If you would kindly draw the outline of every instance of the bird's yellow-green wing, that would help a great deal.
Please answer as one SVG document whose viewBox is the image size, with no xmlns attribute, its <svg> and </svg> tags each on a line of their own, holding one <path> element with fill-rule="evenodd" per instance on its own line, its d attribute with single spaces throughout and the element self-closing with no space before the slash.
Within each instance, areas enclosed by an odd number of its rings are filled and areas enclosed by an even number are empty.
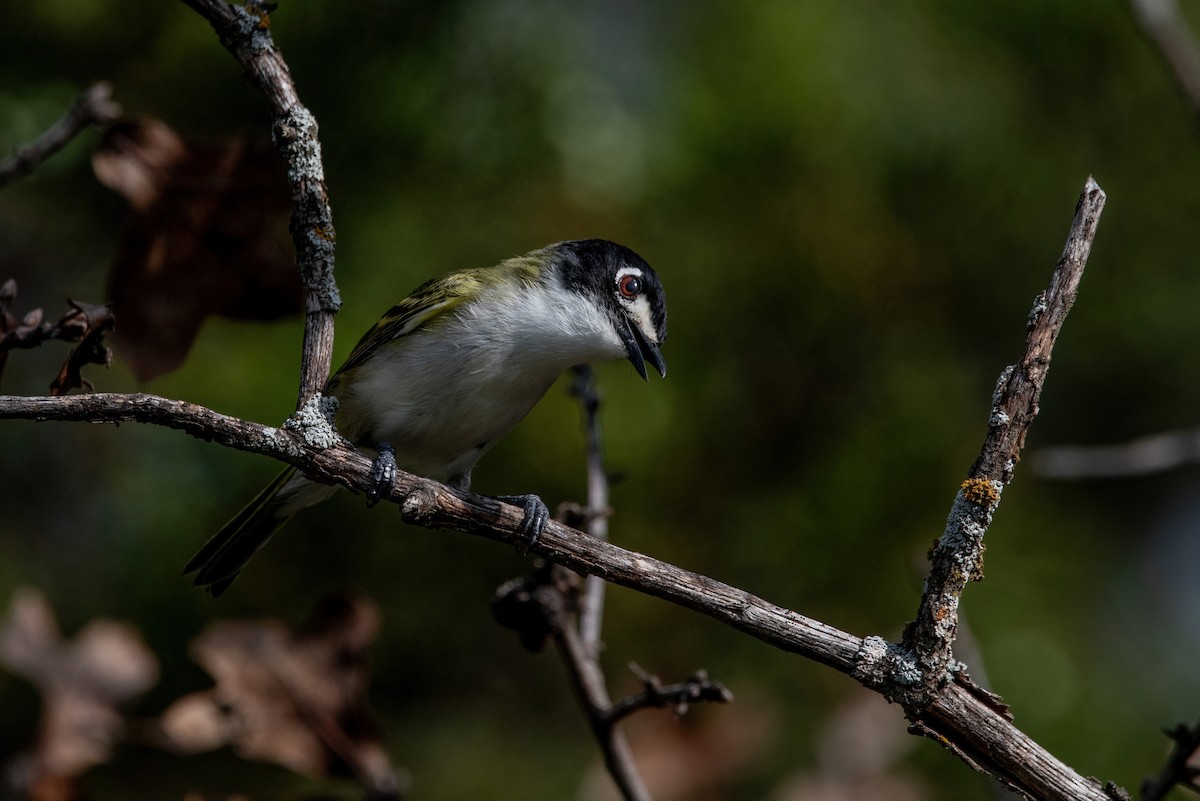
<svg viewBox="0 0 1200 801">
<path fill-rule="evenodd" d="M 423 327 L 464 302 L 478 295 L 482 284 L 478 271 L 468 270 L 433 279 L 420 286 L 407 297 L 388 310 L 376 324 L 363 335 L 334 377 L 350 371 L 368 359 L 380 348 L 400 337 L 407 335 Z"/>
</svg>

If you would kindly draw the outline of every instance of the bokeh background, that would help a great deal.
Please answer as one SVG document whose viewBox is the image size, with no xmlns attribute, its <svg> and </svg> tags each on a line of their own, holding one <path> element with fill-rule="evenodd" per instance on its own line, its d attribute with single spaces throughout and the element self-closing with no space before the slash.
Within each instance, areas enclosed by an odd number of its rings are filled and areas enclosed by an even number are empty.
<svg viewBox="0 0 1200 801">
<path fill-rule="evenodd" d="M 1030 302 L 1049 280 L 1086 176 L 1093 174 L 1110 196 L 1078 303 L 1063 332 L 1028 447 L 1112 442 L 1200 424 L 1200 264 L 1195 250 L 1200 194 L 1198 121 L 1122 1 L 981 3 L 760 0 L 754 3 L 495 0 L 282 3 L 271 28 L 320 127 L 338 237 L 338 360 L 392 301 L 440 271 L 484 264 L 560 239 L 601 236 L 630 245 L 658 269 L 669 294 L 668 380 L 642 383 L 625 363 L 600 368 L 608 465 L 617 474 L 611 535 L 619 543 L 718 578 L 859 635 L 897 636 L 919 599 L 924 557 L 983 438 L 995 377 L 1020 351 Z M 229 617 L 302 619 L 324 594 L 349 588 L 380 603 L 384 624 L 372 654 L 372 700 L 392 759 L 412 776 L 414 797 L 431 800 L 596 797 L 595 748 L 554 656 L 527 654 L 487 611 L 495 587 L 530 566 L 511 550 L 462 535 L 403 526 L 393 508 L 369 509 L 348 493 L 297 518 L 218 602 L 190 589 L 179 568 L 278 466 L 156 427 L 6 422 L 0 428 L 0 610 L 20 585 L 44 590 L 69 634 L 98 615 L 132 622 L 161 661 L 162 679 L 132 710 L 146 719 L 209 680 L 188 658 L 188 643 L 212 620 Z M 1022 466 L 989 531 L 985 581 L 967 589 L 963 607 L 974 646 L 968 661 L 1013 707 L 1018 725 L 1075 769 L 1134 788 L 1166 755 L 1161 728 L 1200 715 L 1200 477 L 1193 467 L 1133 480 L 1067 483 L 1044 480 Z M 861 694 L 852 681 L 665 603 L 617 588 L 609 591 L 605 661 L 616 694 L 638 687 L 623 665 L 631 659 L 670 681 L 701 667 L 734 690 L 737 704 L 637 723 L 634 743 L 647 760 L 684 765 L 660 798 L 818 798 L 844 780 L 863 798 L 881 775 L 886 797 L 986 799 L 995 788 Z M 208 26 L 184 5 L 153 0 L 52 0 L 8 5 L 0 32 L 0 152 L 32 139 L 92 80 L 108 79 L 126 112 L 154 115 L 196 139 L 265 132 L 268 115 Z M 128 209 L 91 175 L 95 134 L 85 134 L 29 178 L 0 192 L 0 277 L 19 281 L 18 311 L 102 298 Z M 294 404 L 301 322 L 207 322 L 182 368 L 143 386 L 121 362 L 85 372 L 102 391 L 152 391 L 267 423 L 281 422 Z M 309 780 L 220 753 L 184 760 L 130 745 L 86 780 L 95 798 L 176 797 L 188 791 L 356 797 L 354 784 Z M 538 492 L 552 505 L 585 493 L 580 416 L 563 383 L 474 472 L 478 491 Z M 39 698 L 28 683 L 0 671 L 0 756 L 27 749 L 36 733 Z M 4 392 L 42 395 L 67 351 L 54 344 L 14 355 L 4 375 Z"/>
</svg>

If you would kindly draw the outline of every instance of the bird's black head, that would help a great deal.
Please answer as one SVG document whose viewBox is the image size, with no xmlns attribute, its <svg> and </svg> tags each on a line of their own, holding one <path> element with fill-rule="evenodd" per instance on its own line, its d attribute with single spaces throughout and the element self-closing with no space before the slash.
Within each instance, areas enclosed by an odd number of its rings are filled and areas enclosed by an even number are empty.
<svg viewBox="0 0 1200 801">
<path fill-rule="evenodd" d="M 623 342 L 627 357 L 643 378 L 648 378 L 644 362 L 648 362 L 665 378 L 666 368 L 660 350 L 666 336 L 666 315 L 665 294 L 658 276 L 645 260 L 628 248 L 602 238 L 562 242 L 552 248 L 558 252 L 563 283 L 577 291 L 586 292 L 598 298 L 610 312 L 616 332 Z"/>
</svg>

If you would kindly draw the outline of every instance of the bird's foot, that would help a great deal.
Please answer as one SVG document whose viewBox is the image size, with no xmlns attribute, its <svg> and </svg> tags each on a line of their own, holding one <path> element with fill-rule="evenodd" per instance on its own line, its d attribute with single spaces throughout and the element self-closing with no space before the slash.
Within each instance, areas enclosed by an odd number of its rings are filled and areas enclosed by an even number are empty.
<svg viewBox="0 0 1200 801">
<path fill-rule="evenodd" d="M 390 492 L 395 482 L 398 468 L 396 461 L 394 448 L 386 443 L 379 443 L 375 448 L 377 455 L 373 461 L 370 476 L 372 487 L 366 493 L 366 502 L 369 509 L 378 503 L 385 494 Z"/>
<path fill-rule="evenodd" d="M 509 496 L 496 496 L 497 500 L 520 506 L 524 509 L 524 516 L 517 532 L 528 539 L 524 551 L 526 554 L 529 549 L 537 544 L 550 518 L 550 513 L 545 503 L 535 493 Z"/>
</svg>

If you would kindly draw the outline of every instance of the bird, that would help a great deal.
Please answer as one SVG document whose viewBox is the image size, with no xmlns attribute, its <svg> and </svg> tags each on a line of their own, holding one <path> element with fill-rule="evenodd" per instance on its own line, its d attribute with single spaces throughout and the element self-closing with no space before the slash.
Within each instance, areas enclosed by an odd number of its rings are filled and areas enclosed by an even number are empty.
<svg viewBox="0 0 1200 801">
<path fill-rule="evenodd" d="M 666 307 L 663 287 L 651 265 L 629 248 L 601 238 L 558 242 L 489 267 L 460 270 L 429 280 L 387 311 L 360 339 L 345 361 L 325 385 L 323 394 L 337 398 L 336 429 L 351 445 L 374 452 L 367 503 L 372 506 L 392 485 L 398 468 L 465 490 L 469 489 L 472 470 L 481 457 L 524 418 L 564 371 L 576 365 L 627 359 L 643 379 L 648 381 L 647 362 L 665 379 L 667 369 L 660 349 L 666 337 Z M 294 467 L 288 467 L 197 551 L 184 568 L 184 574 L 196 573 L 193 583 L 216 597 L 224 592 L 256 553 L 297 511 L 329 498 L 337 488 L 309 480 Z M 494 496 L 524 507 L 520 531 L 534 544 L 549 518 L 548 508 L 536 494 Z"/>
</svg>

